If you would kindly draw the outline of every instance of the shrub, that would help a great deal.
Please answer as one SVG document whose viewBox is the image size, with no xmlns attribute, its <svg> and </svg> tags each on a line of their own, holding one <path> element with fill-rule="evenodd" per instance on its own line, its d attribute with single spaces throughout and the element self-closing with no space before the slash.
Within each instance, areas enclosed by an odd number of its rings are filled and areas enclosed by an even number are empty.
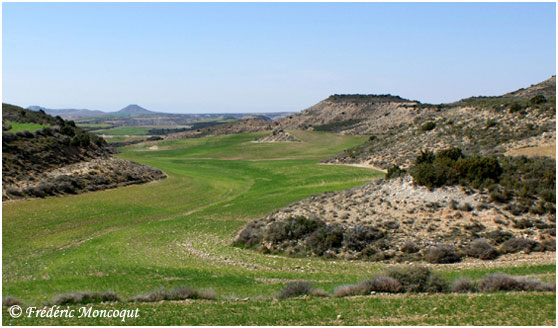
<svg viewBox="0 0 558 328">
<path fill-rule="evenodd" d="M 341 247 L 343 239 L 343 232 L 340 227 L 332 225 L 323 225 L 314 232 L 306 239 L 306 243 L 312 250 L 316 255 L 321 256 L 328 250 Z"/>
<path fill-rule="evenodd" d="M 536 105 L 541 104 L 547 102 L 547 100 L 545 96 L 543 95 L 536 95 L 530 99 L 530 102 L 532 105 Z"/>
<path fill-rule="evenodd" d="M 77 292 L 75 293 L 71 293 L 59 295 L 53 298 L 51 304 L 54 305 L 79 304 L 85 304 L 107 302 L 116 302 L 121 300 L 115 293 L 111 292 Z"/>
<path fill-rule="evenodd" d="M 315 289 L 311 283 L 304 281 L 293 282 L 288 284 L 278 293 L 276 297 L 282 299 L 308 295 L 319 296 L 330 296 L 324 291 L 319 289 Z"/>
<path fill-rule="evenodd" d="M 520 229 L 524 229 L 533 227 L 534 225 L 532 221 L 528 219 L 524 218 L 522 218 L 514 223 L 513 226 L 515 228 Z"/>
<path fill-rule="evenodd" d="M 346 230 L 343 241 L 343 246 L 350 250 L 361 251 L 368 247 L 371 243 L 380 239 L 386 235 L 383 231 L 371 226 L 355 226 Z"/>
<path fill-rule="evenodd" d="M 520 112 L 522 109 L 521 105 L 518 103 L 513 103 L 509 108 L 509 112 L 512 113 Z"/>
<path fill-rule="evenodd" d="M 439 264 L 446 263 L 455 263 L 461 261 L 461 257 L 457 252 L 454 247 L 447 245 L 439 245 L 429 248 L 425 255 L 426 262 Z"/>
<path fill-rule="evenodd" d="M 484 234 L 485 237 L 491 240 L 496 244 L 500 244 L 508 240 L 513 237 L 513 234 L 509 232 L 500 230 L 493 230 L 495 231 L 491 231 Z"/>
<path fill-rule="evenodd" d="M 42 129 L 43 134 L 45 134 L 47 136 L 52 136 L 54 133 L 53 129 L 50 127 L 46 127 Z"/>
<path fill-rule="evenodd" d="M 378 276 L 360 283 L 362 289 L 364 294 L 368 294 L 373 291 L 377 292 L 390 293 L 398 293 L 403 292 L 404 289 L 402 284 L 397 280 L 391 277 L 385 276 Z"/>
<path fill-rule="evenodd" d="M 385 275 L 391 278 L 395 279 L 401 283 L 404 291 L 409 292 L 424 292 L 431 274 L 430 270 L 426 267 L 415 265 L 409 266 L 397 266 L 390 268 L 386 270 Z"/>
<path fill-rule="evenodd" d="M 166 290 L 162 288 L 156 291 L 141 295 L 138 295 L 131 298 L 130 301 L 141 302 L 155 302 L 165 300 L 174 300 L 197 299 L 216 299 L 215 293 L 211 290 L 197 290 L 186 287 L 180 287 L 170 290 Z"/>
<path fill-rule="evenodd" d="M 414 165 L 419 165 L 425 163 L 432 164 L 435 158 L 435 156 L 433 152 L 431 151 L 422 151 L 421 149 L 421 153 L 420 155 L 416 157 Z"/>
<path fill-rule="evenodd" d="M 466 255 L 468 256 L 485 260 L 489 260 L 497 258 L 499 254 L 498 250 L 496 249 L 484 239 L 479 239 L 472 242 L 466 250 Z"/>
<path fill-rule="evenodd" d="M 415 253 L 419 251 L 419 248 L 411 241 L 406 241 L 401 248 L 401 251 L 408 254 Z"/>
<path fill-rule="evenodd" d="M 362 295 L 363 293 L 361 287 L 357 284 L 353 285 L 346 285 L 335 288 L 333 296 L 336 297 L 344 297 L 349 296 Z"/>
<path fill-rule="evenodd" d="M 10 307 L 16 305 L 23 306 L 24 304 L 22 301 L 14 297 L 8 296 L 6 296 L 2 298 L 2 306 Z"/>
<path fill-rule="evenodd" d="M 459 293 L 470 292 L 475 292 L 477 289 L 476 284 L 471 280 L 467 278 L 460 278 L 453 283 L 450 290 L 453 292 Z"/>
<path fill-rule="evenodd" d="M 15 134 L 8 132 L 3 132 L 2 135 L 2 142 L 5 143 L 9 143 L 15 141 L 17 138 L 16 134 Z"/>
<path fill-rule="evenodd" d="M 440 151 L 436 153 L 435 157 L 441 159 L 448 159 L 454 161 L 456 161 L 460 159 L 465 157 L 463 154 L 461 149 L 456 147 L 452 147 L 454 148 L 445 149 Z"/>
<path fill-rule="evenodd" d="M 318 219 L 309 219 L 302 216 L 292 217 L 284 221 L 277 221 L 270 224 L 264 233 L 264 240 L 269 241 L 273 243 L 277 243 L 287 239 L 291 240 L 298 239 L 315 231 L 320 227 L 324 227 L 325 223 Z"/>
<path fill-rule="evenodd" d="M 424 291 L 430 293 L 443 293 L 448 291 L 450 287 L 450 285 L 445 278 L 438 274 L 432 273 L 431 273 L 426 285 Z"/>
<path fill-rule="evenodd" d="M 461 179 L 466 179 L 467 182 L 471 182 L 477 180 L 483 181 L 488 180 L 498 181 L 503 171 L 497 159 L 493 157 L 469 157 L 457 161 L 455 168 L 458 174 Z"/>
<path fill-rule="evenodd" d="M 425 123 L 420 127 L 421 131 L 429 131 L 433 130 L 436 126 L 436 123 L 431 121 Z"/>
<path fill-rule="evenodd" d="M 554 291 L 556 286 L 536 280 L 529 280 L 515 277 L 505 274 L 497 273 L 488 276 L 480 280 L 479 285 L 479 290 L 482 292 L 505 291 Z"/>
<path fill-rule="evenodd" d="M 263 236 L 262 225 L 264 224 L 258 220 L 256 221 L 252 221 L 245 226 L 239 233 L 234 241 L 234 245 L 237 246 L 253 247 L 262 242 Z"/>
<path fill-rule="evenodd" d="M 397 280 L 391 277 L 383 275 L 382 276 L 374 277 L 368 280 L 362 281 L 356 284 L 352 285 L 347 285 L 336 288 L 334 292 L 334 297 L 340 297 L 360 295 L 367 295 L 372 292 L 391 293 L 399 293 L 404 292 L 404 288 L 402 284 Z"/>
<path fill-rule="evenodd" d="M 71 137 L 75 136 L 75 131 L 71 126 L 67 125 L 62 125 L 60 129 L 60 133 L 65 135 Z"/>
<path fill-rule="evenodd" d="M 537 242 L 529 239 L 517 238 L 511 238 L 506 241 L 502 244 L 500 248 L 500 252 L 504 254 L 509 253 L 516 253 L 522 251 L 530 252 L 535 249 L 538 244 Z"/>
<path fill-rule="evenodd" d="M 385 177 L 387 179 L 396 178 L 402 176 L 403 176 L 406 174 L 406 170 L 400 168 L 399 166 L 395 165 L 388 169 L 388 170 Z"/>
</svg>

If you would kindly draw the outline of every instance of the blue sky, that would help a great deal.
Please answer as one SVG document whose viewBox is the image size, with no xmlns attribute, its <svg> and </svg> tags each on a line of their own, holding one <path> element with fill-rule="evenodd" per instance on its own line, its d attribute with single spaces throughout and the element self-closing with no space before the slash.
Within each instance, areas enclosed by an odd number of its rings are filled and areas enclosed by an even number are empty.
<svg viewBox="0 0 558 328">
<path fill-rule="evenodd" d="M 151 110 L 170 112 L 253 112 L 302 110 L 335 93 L 387 93 L 431 103 L 448 102 L 475 95 L 498 95 L 548 79 L 556 70 L 556 12 L 554 3 L 267 3 L 259 4 L 177 3 L 3 3 L 2 22 L 2 101 L 22 106 L 39 105 L 51 108 L 84 108 L 114 111 L 134 102 Z"/>
</svg>

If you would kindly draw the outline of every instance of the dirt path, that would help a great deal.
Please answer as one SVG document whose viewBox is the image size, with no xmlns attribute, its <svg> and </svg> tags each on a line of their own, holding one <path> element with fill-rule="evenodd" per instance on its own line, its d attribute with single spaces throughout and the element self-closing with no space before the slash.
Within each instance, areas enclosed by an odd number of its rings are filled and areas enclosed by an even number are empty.
<svg viewBox="0 0 558 328">
<path fill-rule="evenodd" d="M 372 169 L 378 171 L 385 173 L 387 173 L 387 170 L 374 166 L 368 164 L 362 163 L 352 163 L 347 164 L 341 163 L 319 163 L 319 165 L 335 165 L 350 166 L 364 168 Z"/>
</svg>

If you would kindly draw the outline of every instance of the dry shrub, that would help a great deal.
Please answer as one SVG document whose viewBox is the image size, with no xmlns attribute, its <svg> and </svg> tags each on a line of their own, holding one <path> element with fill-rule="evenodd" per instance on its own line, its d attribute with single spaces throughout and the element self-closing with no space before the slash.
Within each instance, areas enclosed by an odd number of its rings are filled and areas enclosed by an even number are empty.
<svg viewBox="0 0 558 328">
<path fill-rule="evenodd" d="M 308 295 L 318 296 L 322 296 L 323 294 L 327 295 L 326 291 L 314 289 L 313 285 L 309 282 L 305 281 L 298 281 L 287 284 L 277 295 L 276 298 L 289 298 Z"/>
<path fill-rule="evenodd" d="M 410 292 L 420 292 L 424 291 L 425 287 L 430 276 L 430 270 L 426 267 L 415 265 L 409 266 L 397 266 L 390 268 L 385 272 L 387 276 L 397 280 L 402 284 L 405 291 Z"/>
<path fill-rule="evenodd" d="M 114 292 L 76 292 L 72 293 L 63 294 L 55 296 L 51 302 L 52 305 L 81 304 L 85 304 L 107 302 L 116 302 L 121 300 Z"/>
<path fill-rule="evenodd" d="M 344 297 L 349 296 L 362 295 L 362 291 L 358 285 L 359 284 L 354 284 L 356 285 L 346 285 L 335 288 L 333 296 L 336 297 Z"/>
<path fill-rule="evenodd" d="M 14 297 L 8 296 L 6 296 L 2 298 L 2 306 L 10 307 L 14 305 L 16 305 L 23 306 L 24 304 L 22 301 Z"/>
<path fill-rule="evenodd" d="M 511 238 L 503 243 L 500 248 L 500 252 L 505 254 L 506 253 L 516 253 L 522 251 L 530 252 L 536 248 L 539 244 L 535 241 L 529 239 L 517 238 Z"/>
<path fill-rule="evenodd" d="M 455 263 L 461 261 L 461 257 L 457 252 L 454 247 L 447 245 L 442 244 L 429 248 L 425 255 L 426 261 L 430 263 L 440 264 L 447 263 Z"/>
<path fill-rule="evenodd" d="M 170 290 L 166 290 L 162 288 L 156 291 L 151 292 L 147 294 L 139 295 L 132 297 L 129 301 L 142 302 L 155 302 L 165 300 L 174 300 L 197 299 L 216 299 L 216 296 L 213 290 L 197 290 L 186 287 L 180 287 Z"/>
<path fill-rule="evenodd" d="M 431 273 L 427 282 L 424 288 L 424 292 L 433 293 L 443 293 L 447 292 L 450 288 L 450 285 L 448 281 L 442 276 L 438 274 L 432 273 Z"/>
<path fill-rule="evenodd" d="M 458 293 L 475 292 L 477 289 L 475 282 L 468 278 L 460 278 L 453 283 L 450 290 L 453 292 Z"/>
<path fill-rule="evenodd" d="M 411 241 L 406 241 L 401 248 L 401 250 L 402 252 L 410 254 L 415 253 L 419 251 L 419 248 Z"/>
<path fill-rule="evenodd" d="M 466 255 L 484 260 L 491 260 L 496 258 L 500 255 L 497 249 L 496 249 L 489 243 L 484 239 L 479 239 L 472 242 L 466 250 Z"/>
<path fill-rule="evenodd" d="M 483 292 L 504 291 L 555 291 L 555 285 L 553 284 L 545 283 L 538 280 L 531 280 L 523 278 L 516 278 L 507 274 L 497 273 L 488 276 L 480 280 L 479 285 L 479 290 Z"/>
<path fill-rule="evenodd" d="M 399 293 L 404 291 L 403 285 L 397 280 L 393 278 L 386 276 L 379 276 L 363 282 L 359 283 L 359 284 L 364 292 L 364 294 L 368 294 L 373 291 L 377 292 L 392 293 Z"/>
</svg>

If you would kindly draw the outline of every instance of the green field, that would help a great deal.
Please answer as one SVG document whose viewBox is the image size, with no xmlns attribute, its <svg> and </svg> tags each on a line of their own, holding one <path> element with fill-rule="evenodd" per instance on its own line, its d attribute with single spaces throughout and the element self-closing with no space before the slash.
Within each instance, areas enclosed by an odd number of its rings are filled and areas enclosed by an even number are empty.
<svg viewBox="0 0 558 328">
<path fill-rule="evenodd" d="M 118 127 L 107 129 L 97 130 L 93 131 L 97 134 L 118 135 L 145 135 L 152 128 L 150 127 L 126 126 L 120 126 L 122 127 Z"/>
<path fill-rule="evenodd" d="M 139 140 L 142 140 L 146 138 L 145 136 L 109 136 L 111 137 L 106 137 L 104 138 L 107 142 L 108 143 L 123 142 Z"/>
<path fill-rule="evenodd" d="M 108 128 L 112 126 L 111 124 L 105 123 L 77 123 L 75 124 L 79 127 L 93 129 Z"/>
<path fill-rule="evenodd" d="M 362 280 L 383 269 L 382 264 L 359 261 L 347 261 L 265 255 L 256 251 L 237 248 L 230 245 L 237 232 L 245 223 L 310 195 L 360 185 L 383 174 L 369 169 L 317 164 L 321 159 L 366 141 L 365 137 L 343 136 L 325 133 L 293 131 L 303 143 L 251 143 L 264 133 L 244 134 L 141 144 L 124 148 L 118 156 L 157 167 L 168 175 L 168 179 L 146 184 L 73 196 L 3 203 L 3 287 L 3 296 L 14 296 L 33 306 L 49 301 L 57 294 L 75 291 L 113 291 L 124 298 L 165 287 L 187 286 L 213 289 L 219 299 L 214 301 L 171 301 L 149 304 L 116 303 L 95 305 L 95 309 L 112 308 L 140 309 L 140 318 L 125 322 L 134 325 L 201 324 L 235 325 L 240 324 L 276 325 L 301 324 L 313 325 L 344 324 L 349 325 L 402 324 L 552 325 L 555 321 L 555 293 L 505 293 L 465 295 L 353 297 L 344 299 L 311 297 L 288 300 L 271 299 L 286 283 L 296 280 L 311 280 L 318 287 L 330 292 L 337 286 Z M 473 268 L 460 270 L 447 266 L 440 271 L 450 279 L 466 276 L 477 278 L 495 270 L 518 275 L 544 275 L 553 280 L 555 265 L 522 265 L 500 269 Z M 119 324 L 118 319 L 12 319 L 3 308 L 3 324 L 99 324 Z"/>
<path fill-rule="evenodd" d="M 6 132 L 9 132 L 14 133 L 27 130 L 28 131 L 33 132 L 37 130 L 40 130 L 48 126 L 44 125 L 43 125 L 31 123 L 23 123 L 9 122 L 5 122 L 11 126 L 11 129 Z"/>
</svg>

